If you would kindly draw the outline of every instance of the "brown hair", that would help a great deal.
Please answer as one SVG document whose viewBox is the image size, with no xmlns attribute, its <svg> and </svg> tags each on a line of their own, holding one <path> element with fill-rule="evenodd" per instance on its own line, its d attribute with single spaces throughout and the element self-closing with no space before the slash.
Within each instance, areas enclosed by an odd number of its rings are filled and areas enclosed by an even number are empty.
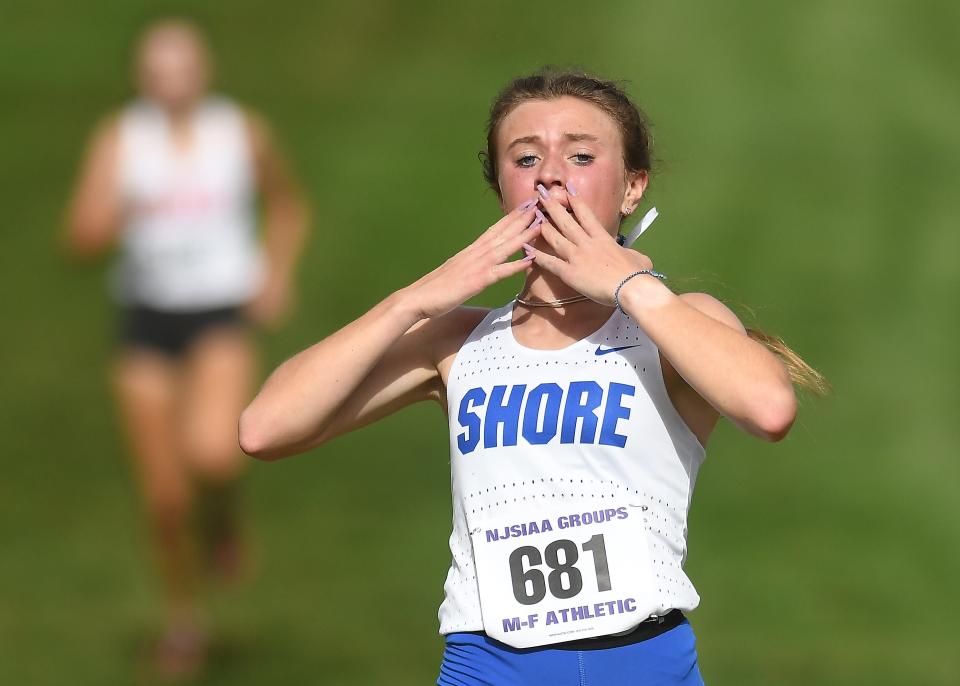
<svg viewBox="0 0 960 686">
<path fill-rule="evenodd" d="M 651 171 L 650 141 L 649 128 L 643 113 L 614 82 L 600 79 L 581 72 L 559 71 L 547 67 L 534 74 L 514 79 L 499 94 L 492 105 L 487 126 L 487 150 L 480 153 L 484 176 L 491 188 L 500 195 L 497 164 L 496 136 L 501 123 L 518 105 L 531 100 L 551 100 L 566 96 L 572 96 L 593 104 L 602 110 L 618 125 L 623 142 L 625 169 L 630 172 Z"/>
<path fill-rule="evenodd" d="M 491 107 L 487 127 L 486 150 L 480 153 L 484 177 L 494 191 L 501 197 L 498 175 L 496 138 L 500 125 L 507 116 L 522 103 L 533 100 L 551 100 L 566 96 L 575 97 L 595 105 L 607 114 L 618 125 L 623 143 L 623 161 L 627 172 L 651 171 L 651 140 L 648 123 L 642 112 L 615 82 L 599 78 L 580 71 L 564 71 L 545 67 L 536 73 L 514 79 L 498 94 Z M 754 328 L 746 328 L 749 337 L 763 345 L 777 356 L 786 367 L 794 384 L 818 395 L 824 395 L 829 389 L 826 379 L 808 364 L 780 338 Z"/>
</svg>

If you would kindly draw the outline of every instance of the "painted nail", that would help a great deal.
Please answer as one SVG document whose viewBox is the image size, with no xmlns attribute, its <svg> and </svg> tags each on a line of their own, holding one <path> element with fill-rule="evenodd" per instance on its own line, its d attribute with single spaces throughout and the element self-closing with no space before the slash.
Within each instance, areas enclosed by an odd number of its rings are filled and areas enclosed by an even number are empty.
<svg viewBox="0 0 960 686">
<path fill-rule="evenodd" d="M 543 184 L 538 184 L 537 189 L 541 196 L 545 200 L 549 200 L 550 196 L 549 192 Z"/>
<path fill-rule="evenodd" d="M 535 254 L 535 250 L 531 245 L 527 243 L 523 243 L 522 246 L 527 253 Z"/>
<path fill-rule="evenodd" d="M 536 205 L 537 201 L 536 199 L 529 199 L 517 207 L 517 211 L 524 213 L 530 210 Z"/>
<path fill-rule="evenodd" d="M 545 220 L 545 216 L 539 208 L 535 210 L 535 216 L 538 221 L 541 222 Z"/>
<path fill-rule="evenodd" d="M 574 186 L 569 180 L 566 184 L 566 189 L 569 195 L 576 197 L 578 194 Z"/>
</svg>

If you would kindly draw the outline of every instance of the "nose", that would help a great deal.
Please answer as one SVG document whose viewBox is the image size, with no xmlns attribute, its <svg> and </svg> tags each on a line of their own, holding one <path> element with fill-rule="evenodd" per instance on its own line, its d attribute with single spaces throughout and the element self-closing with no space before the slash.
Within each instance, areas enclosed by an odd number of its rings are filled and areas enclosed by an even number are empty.
<svg viewBox="0 0 960 686">
<path fill-rule="evenodd" d="M 548 191 L 552 192 L 555 188 L 561 190 L 564 188 L 565 174 L 561 160 L 557 154 L 549 154 L 544 157 L 542 162 L 539 166 L 535 181 L 535 186 L 541 184 L 546 187 Z"/>
</svg>

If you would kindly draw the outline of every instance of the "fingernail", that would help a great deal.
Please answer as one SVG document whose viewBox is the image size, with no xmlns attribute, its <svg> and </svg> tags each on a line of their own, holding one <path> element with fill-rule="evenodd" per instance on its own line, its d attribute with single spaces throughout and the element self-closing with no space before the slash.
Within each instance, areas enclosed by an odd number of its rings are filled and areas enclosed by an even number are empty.
<svg viewBox="0 0 960 686">
<path fill-rule="evenodd" d="M 536 199 L 529 199 L 517 207 L 517 210 L 522 213 L 526 212 L 536 205 L 537 201 Z"/>
<path fill-rule="evenodd" d="M 525 250 L 531 253 L 535 253 L 535 249 L 529 244 L 527 243 L 523 243 L 522 246 Z"/>
<path fill-rule="evenodd" d="M 541 196 L 545 200 L 549 200 L 550 196 L 549 192 L 543 184 L 538 184 L 537 189 Z"/>
<path fill-rule="evenodd" d="M 535 256 L 534 254 L 530 253 L 529 253 L 520 261 L 525 262 L 530 262 L 534 260 Z"/>
<path fill-rule="evenodd" d="M 566 189 L 569 195 L 576 197 L 578 194 L 574 186 L 569 180 L 566 184 Z"/>
<path fill-rule="evenodd" d="M 541 222 L 545 220 L 545 216 L 539 208 L 535 210 L 535 218 Z"/>
</svg>

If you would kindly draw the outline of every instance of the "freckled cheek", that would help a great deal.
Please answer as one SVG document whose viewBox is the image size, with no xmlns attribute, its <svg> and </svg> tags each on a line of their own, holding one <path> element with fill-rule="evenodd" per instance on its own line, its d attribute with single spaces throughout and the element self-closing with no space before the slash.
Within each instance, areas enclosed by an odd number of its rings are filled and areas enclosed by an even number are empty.
<svg viewBox="0 0 960 686">
<path fill-rule="evenodd" d="M 534 175 L 529 171 L 510 166 L 506 168 L 500 167 L 498 180 L 504 203 L 510 209 L 524 201 L 530 199 L 535 191 Z"/>
<path fill-rule="evenodd" d="M 615 231 L 619 224 L 620 198 L 618 184 L 619 178 L 617 170 L 595 167 L 586 168 L 577 176 L 570 177 L 577 188 L 581 197 L 586 201 L 598 219 L 611 231 Z"/>
</svg>

